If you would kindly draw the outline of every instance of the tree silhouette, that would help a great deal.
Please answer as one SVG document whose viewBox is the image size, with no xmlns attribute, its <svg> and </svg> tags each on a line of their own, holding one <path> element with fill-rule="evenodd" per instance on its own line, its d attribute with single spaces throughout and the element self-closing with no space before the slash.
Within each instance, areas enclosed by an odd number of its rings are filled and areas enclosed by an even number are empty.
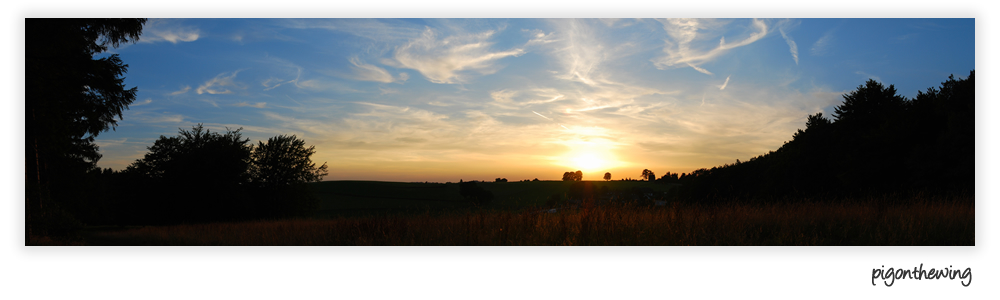
<svg viewBox="0 0 1000 300">
<path fill-rule="evenodd" d="M 575 172 L 565 172 L 563 175 L 563 181 L 581 181 L 582 179 L 582 171 L 579 170 Z"/>
<path fill-rule="evenodd" d="M 319 181 L 328 174 L 325 162 L 319 168 L 311 159 L 312 155 L 316 153 L 314 146 L 306 147 L 305 141 L 293 135 L 280 135 L 268 139 L 267 143 L 260 141 L 252 150 L 250 167 L 248 171 L 250 177 L 256 188 L 253 206 L 247 214 L 251 216 L 264 217 L 275 217 L 304 216 L 318 208 L 319 200 L 312 193 L 306 183 Z"/>
<path fill-rule="evenodd" d="M 606 172 L 603 178 L 604 179 L 607 181 L 610 181 L 612 176 L 610 172 Z"/>
<path fill-rule="evenodd" d="M 280 135 L 268 139 L 266 143 L 260 140 L 253 150 L 251 156 L 252 161 L 250 173 L 253 182 L 263 187 L 284 186 L 319 181 L 328 174 L 326 164 L 317 167 L 310 157 L 316 153 L 315 146 L 305 147 L 305 141 L 298 138 L 294 135 Z"/>
<path fill-rule="evenodd" d="M 655 179 L 655 175 L 652 171 L 648 169 L 644 169 L 642 173 L 641 177 L 646 179 L 648 181 L 654 181 Z"/>
<path fill-rule="evenodd" d="M 121 119 L 122 113 L 135 99 L 136 88 L 126 89 L 123 82 L 127 67 L 116 53 L 96 60 L 94 55 L 125 43 L 135 42 L 139 39 L 145 19 L 29 19 L 25 19 L 25 104 L 26 235 L 28 243 L 35 225 L 34 218 L 41 217 L 50 200 L 72 207 L 87 207 L 85 201 L 92 200 L 94 187 L 88 185 L 87 173 L 96 171 L 96 162 L 101 158 L 93 139 L 99 134 L 116 126 L 115 117 Z"/>
<path fill-rule="evenodd" d="M 844 103 L 835 108 L 834 116 L 835 120 L 853 127 L 862 126 L 870 126 L 880 122 L 889 120 L 890 116 L 900 113 L 904 110 L 907 103 L 905 98 L 896 94 L 895 87 L 891 85 L 887 88 L 880 83 L 870 78 L 865 84 L 858 87 L 858 89 L 847 94 L 843 95 Z"/>
<path fill-rule="evenodd" d="M 123 172 L 128 176 L 138 177 L 137 181 L 142 183 L 142 189 L 133 192 L 134 198 L 143 198 L 162 208 L 153 218 L 161 222 L 188 221 L 203 221 L 225 219 L 236 216 L 241 213 L 237 208 L 239 202 L 251 193 L 247 189 L 253 180 L 250 171 L 252 160 L 251 155 L 253 148 L 248 139 L 243 138 L 239 129 L 222 134 L 205 129 L 199 124 L 189 131 L 180 129 L 177 137 L 161 136 L 142 159 L 136 160 Z"/>
<path fill-rule="evenodd" d="M 126 168 L 126 172 L 134 172 L 155 179 L 184 180 L 196 180 L 200 178 L 210 179 L 214 182 L 228 182 L 236 184 L 250 183 L 251 175 L 247 172 L 251 164 L 251 155 L 253 148 L 248 139 L 242 138 L 241 129 L 230 130 L 224 134 L 216 133 L 204 128 L 202 124 L 197 124 L 190 131 L 179 129 L 179 136 L 173 137 L 160 136 L 153 146 L 148 147 L 149 153 Z"/>
</svg>

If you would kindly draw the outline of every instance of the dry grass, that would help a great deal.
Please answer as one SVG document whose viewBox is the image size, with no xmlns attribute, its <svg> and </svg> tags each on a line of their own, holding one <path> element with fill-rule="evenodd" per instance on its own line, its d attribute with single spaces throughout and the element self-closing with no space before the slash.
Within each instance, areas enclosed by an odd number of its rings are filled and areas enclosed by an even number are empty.
<svg viewBox="0 0 1000 300">
<path fill-rule="evenodd" d="M 863 203 L 800 203 L 759 205 L 735 204 L 713 207 L 679 204 L 662 208 L 605 206 L 547 213 L 497 211 L 472 211 L 433 216 L 429 214 L 343 218 L 323 220 L 306 219 L 145 227 L 132 229 L 90 232 L 85 238 L 87 244 L 96 245 L 743 245 L 975 245 L 974 204 L 970 201 L 960 202 L 924 201 L 913 204 L 892 206 Z"/>
</svg>

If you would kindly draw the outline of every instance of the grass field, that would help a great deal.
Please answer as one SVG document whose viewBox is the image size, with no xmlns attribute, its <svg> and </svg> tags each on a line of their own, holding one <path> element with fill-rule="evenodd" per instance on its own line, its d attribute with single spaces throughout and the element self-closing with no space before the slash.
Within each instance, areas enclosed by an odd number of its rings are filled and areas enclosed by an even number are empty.
<svg viewBox="0 0 1000 300">
<path fill-rule="evenodd" d="M 719 245 L 742 246 L 767 245 L 835 245 L 924 245 L 975 245 L 974 206 L 967 202 L 923 202 L 887 207 L 858 202 L 840 203 L 733 204 L 716 207 L 677 204 L 666 207 L 634 207 L 613 205 L 560 211 L 556 213 L 501 210 L 466 210 L 434 215 L 429 213 L 322 219 L 306 219 L 143 227 L 139 228 L 90 230 L 82 243 L 92 245 L 408 245 L 599 245 L 622 246 L 647 245 L 669 246 L 682 245 Z"/>
<path fill-rule="evenodd" d="M 318 213 L 309 218 L 163 226 L 125 227 L 89 227 L 77 240 L 66 242 L 40 240 L 39 244 L 68 245 L 970 245 L 975 245 L 975 208 L 971 196 L 942 199 L 899 199 L 896 206 L 869 199 L 849 199 L 841 201 L 802 201 L 791 203 L 733 203 L 710 206 L 672 202 L 665 206 L 631 205 L 620 203 L 601 205 L 564 206 L 554 213 L 542 208 L 551 194 L 566 194 L 572 182 L 557 181 L 484 183 L 477 184 L 495 194 L 493 205 L 478 208 L 460 197 L 458 184 L 381 182 L 365 181 L 331 181 L 313 184 L 321 203 Z M 613 190 L 629 190 L 633 188 L 650 188 L 657 192 L 666 192 L 673 186 L 631 181 L 591 182 L 598 188 L 605 186 Z"/>
<path fill-rule="evenodd" d="M 327 217 L 361 215 L 376 213 L 396 212 L 405 213 L 431 211 L 443 211 L 469 208 L 473 205 L 460 197 L 458 183 L 416 183 L 361 181 L 328 181 L 313 184 L 314 190 L 320 200 L 320 210 L 317 217 Z M 476 184 L 494 193 L 495 199 L 490 206 L 495 209 L 506 210 L 514 210 L 544 205 L 550 195 L 557 194 L 562 195 L 566 193 L 572 182 L 560 181 L 539 181 L 535 182 L 508 182 L 504 183 L 480 182 Z M 637 187 L 646 187 L 662 192 L 669 190 L 672 186 L 638 181 L 592 181 L 596 189 L 606 185 L 609 189 L 620 190 L 627 190 Z"/>
</svg>

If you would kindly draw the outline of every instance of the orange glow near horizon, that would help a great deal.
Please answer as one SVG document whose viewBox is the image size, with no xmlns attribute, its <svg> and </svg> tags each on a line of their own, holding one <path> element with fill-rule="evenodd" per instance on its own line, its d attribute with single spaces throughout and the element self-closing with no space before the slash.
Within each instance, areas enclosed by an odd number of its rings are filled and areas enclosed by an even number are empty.
<svg viewBox="0 0 1000 300">
<path fill-rule="evenodd" d="M 606 129 L 601 128 L 575 128 L 574 133 L 585 138 L 572 140 L 564 142 L 571 150 L 553 158 L 552 163 L 557 166 L 566 167 L 568 171 L 580 170 L 588 177 L 586 174 L 599 174 L 603 176 L 604 172 L 614 169 L 625 167 L 629 164 L 620 160 L 614 153 L 614 149 L 618 147 L 618 143 L 602 138 L 593 138 L 605 134 Z"/>
</svg>

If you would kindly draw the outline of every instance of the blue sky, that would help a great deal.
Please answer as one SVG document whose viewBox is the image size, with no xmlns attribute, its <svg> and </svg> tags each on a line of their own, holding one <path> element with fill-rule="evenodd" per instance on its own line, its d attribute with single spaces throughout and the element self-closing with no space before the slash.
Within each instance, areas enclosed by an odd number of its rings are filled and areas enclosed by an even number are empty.
<svg viewBox="0 0 1000 300">
<path fill-rule="evenodd" d="M 330 165 L 328 180 L 352 179 L 444 182 L 462 179 L 559 179 L 564 171 L 584 170 L 584 179 L 599 179 L 608 171 L 616 178 L 639 176 L 645 167 L 657 173 L 685 172 L 746 159 L 778 148 L 817 111 L 829 116 L 842 97 L 870 78 L 895 86 L 908 99 L 954 75 L 964 77 L 975 68 L 975 19 L 280 19 L 150 19 L 138 43 L 114 49 L 129 66 L 125 85 L 138 87 L 138 96 L 115 131 L 104 132 L 96 139 L 103 155 L 100 167 L 121 169 L 142 156 L 160 135 L 172 136 L 200 122 L 212 130 L 239 129 L 254 142 L 280 134 L 295 134 L 317 149 L 314 160 Z"/>
</svg>

